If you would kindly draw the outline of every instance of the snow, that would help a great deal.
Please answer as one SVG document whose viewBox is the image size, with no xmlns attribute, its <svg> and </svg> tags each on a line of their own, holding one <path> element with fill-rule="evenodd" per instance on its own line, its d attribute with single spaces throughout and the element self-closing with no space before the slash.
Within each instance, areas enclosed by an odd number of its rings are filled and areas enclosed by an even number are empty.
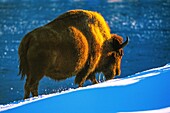
<svg viewBox="0 0 170 113">
<path fill-rule="evenodd" d="M 15 102 L 5 105 L 0 105 L 0 112 L 5 113 L 28 113 L 32 112 L 33 113 L 37 112 L 42 113 L 170 113 L 170 74 L 170 64 L 165 65 L 165 66 L 148 70 L 129 76 L 125 78 L 109 80 L 98 84 L 80 88 L 75 89 L 71 89 L 58 93 L 47 95 L 40 95 L 39 97 L 33 98 L 28 99 Z"/>
<path fill-rule="evenodd" d="M 170 107 L 165 108 L 156 110 L 143 111 L 133 112 L 117 112 L 120 113 L 170 113 Z"/>
</svg>

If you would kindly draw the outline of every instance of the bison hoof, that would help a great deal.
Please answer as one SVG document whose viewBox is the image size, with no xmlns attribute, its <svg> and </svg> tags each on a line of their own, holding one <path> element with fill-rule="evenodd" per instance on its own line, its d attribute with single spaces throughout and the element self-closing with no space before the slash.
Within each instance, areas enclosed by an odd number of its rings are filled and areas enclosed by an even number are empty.
<svg viewBox="0 0 170 113">
<path fill-rule="evenodd" d="M 78 84 L 80 88 L 81 87 L 82 87 L 84 82 L 81 78 L 77 77 L 75 79 L 75 84 Z"/>
<path fill-rule="evenodd" d="M 99 83 L 96 79 L 91 82 L 94 84 L 98 84 Z"/>
<path fill-rule="evenodd" d="M 79 84 L 78 88 L 79 87 L 83 87 L 83 84 Z"/>
</svg>

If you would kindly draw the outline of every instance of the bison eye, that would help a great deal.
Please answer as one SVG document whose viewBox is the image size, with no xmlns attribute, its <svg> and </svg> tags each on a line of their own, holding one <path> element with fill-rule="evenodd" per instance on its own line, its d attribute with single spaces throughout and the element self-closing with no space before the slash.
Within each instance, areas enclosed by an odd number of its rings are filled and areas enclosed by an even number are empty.
<svg viewBox="0 0 170 113">
<path fill-rule="evenodd" d="M 123 50 L 119 50 L 118 53 L 121 57 L 122 56 L 124 55 Z"/>
<path fill-rule="evenodd" d="M 123 50 L 118 50 L 117 52 L 116 50 L 117 56 L 123 56 L 124 55 Z"/>
<path fill-rule="evenodd" d="M 111 57 L 111 56 L 115 58 L 121 56 L 125 55 L 123 54 L 123 50 L 119 50 L 117 51 L 110 52 L 106 55 L 109 57 Z"/>
</svg>

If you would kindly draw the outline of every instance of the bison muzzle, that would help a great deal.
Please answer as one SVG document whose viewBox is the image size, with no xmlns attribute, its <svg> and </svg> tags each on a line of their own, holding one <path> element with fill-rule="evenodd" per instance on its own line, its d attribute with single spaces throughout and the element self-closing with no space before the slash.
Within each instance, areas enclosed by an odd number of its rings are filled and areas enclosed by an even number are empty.
<svg viewBox="0 0 170 113">
<path fill-rule="evenodd" d="M 77 84 L 81 87 L 86 80 L 91 80 L 93 84 L 98 83 L 95 77 L 95 72 L 102 72 L 105 76 L 106 80 L 113 79 L 116 75 L 120 75 L 121 71 L 121 61 L 123 54 L 123 49 L 128 43 L 128 36 L 125 42 L 123 42 L 123 38 L 115 34 L 110 34 L 110 29 L 108 25 L 104 19 L 99 13 L 91 11 L 83 10 L 71 10 L 61 15 L 53 21 L 26 34 L 21 42 L 18 50 L 20 63 L 19 68 L 19 73 L 22 79 L 26 76 L 27 77 L 24 89 L 25 89 L 25 93 L 24 98 L 29 98 L 31 92 L 33 96 L 38 96 L 38 85 L 40 80 L 45 76 L 49 77 L 55 80 L 63 80 L 69 77 L 76 75 L 75 82 Z"/>
</svg>

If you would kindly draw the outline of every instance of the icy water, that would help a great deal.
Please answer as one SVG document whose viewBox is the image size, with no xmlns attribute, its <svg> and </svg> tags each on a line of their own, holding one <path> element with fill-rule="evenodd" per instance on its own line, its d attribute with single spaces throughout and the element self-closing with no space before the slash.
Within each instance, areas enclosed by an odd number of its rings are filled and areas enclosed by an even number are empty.
<svg viewBox="0 0 170 113">
<path fill-rule="evenodd" d="M 111 33 L 116 33 L 124 37 L 129 35 L 130 39 L 130 44 L 124 49 L 125 53 L 122 62 L 122 72 L 121 77 L 124 77 L 133 74 L 137 72 L 164 65 L 170 62 L 170 1 L 168 0 L 43 0 L 39 1 L 31 0 L 0 0 L 0 104 L 6 104 L 12 101 L 18 100 L 23 98 L 23 89 L 25 80 L 23 81 L 20 80 L 20 76 L 17 76 L 18 72 L 18 47 L 21 40 L 25 34 L 34 29 L 45 24 L 54 19 L 59 15 L 69 10 L 74 9 L 84 9 L 97 11 L 101 13 L 104 17 L 108 23 L 111 28 Z M 39 94 L 46 94 L 63 91 L 69 88 L 76 87 L 74 84 L 74 77 L 68 79 L 64 81 L 56 82 L 48 78 L 45 78 L 41 80 L 39 88 Z"/>
</svg>

